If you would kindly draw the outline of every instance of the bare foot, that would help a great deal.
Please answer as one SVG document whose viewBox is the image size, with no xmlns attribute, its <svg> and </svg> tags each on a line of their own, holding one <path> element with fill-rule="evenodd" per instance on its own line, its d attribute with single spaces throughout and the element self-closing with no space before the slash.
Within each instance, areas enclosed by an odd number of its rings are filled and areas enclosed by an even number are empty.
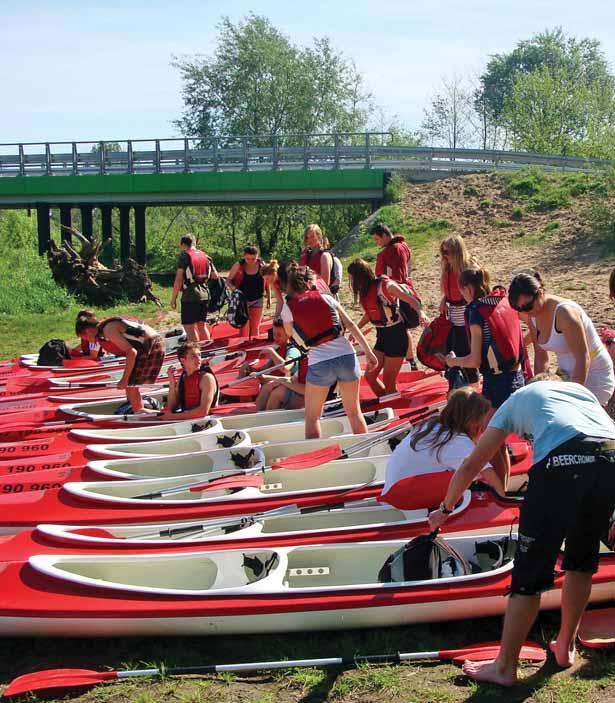
<svg viewBox="0 0 615 703">
<path fill-rule="evenodd" d="M 571 667 L 574 664 L 576 655 L 576 649 L 573 641 L 570 645 L 570 647 L 560 644 L 558 640 L 554 640 L 549 643 L 549 647 L 555 657 L 557 663 L 560 667 L 565 668 Z"/>
<path fill-rule="evenodd" d="M 485 682 L 498 684 L 504 686 L 511 686 L 517 683 L 516 670 L 511 672 L 505 671 L 497 664 L 497 660 L 492 661 L 478 662 L 466 661 L 463 666 L 463 670 L 466 675 L 479 682 Z"/>
</svg>

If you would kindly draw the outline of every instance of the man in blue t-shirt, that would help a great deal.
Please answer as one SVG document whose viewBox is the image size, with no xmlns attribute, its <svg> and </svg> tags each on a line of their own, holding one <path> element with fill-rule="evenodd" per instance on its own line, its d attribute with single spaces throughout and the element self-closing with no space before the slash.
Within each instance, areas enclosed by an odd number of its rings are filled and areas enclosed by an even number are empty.
<svg viewBox="0 0 615 703">
<path fill-rule="evenodd" d="M 526 495 L 520 513 L 518 544 L 512 575 L 511 594 L 507 608 L 500 653 L 494 662 L 466 663 L 463 671 L 476 680 L 511 685 L 517 681 L 517 666 L 520 649 L 539 611 L 541 593 L 552 587 L 555 566 L 562 542 L 566 541 L 562 569 L 566 572 L 563 589 L 561 626 L 557 637 L 550 646 L 560 667 L 571 666 L 574 660 L 577 629 L 591 591 L 592 575 L 598 568 L 601 537 L 606 533 L 611 515 L 615 509 L 615 425 L 589 390 L 579 384 L 550 380 L 538 380 L 518 390 L 497 410 L 475 448 L 451 479 L 446 496 L 439 509 L 430 514 L 430 526 L 432 530 L 440 527 L 469 485 L 511 432 L 532 440 L 534 456 Z"/>
</svg>

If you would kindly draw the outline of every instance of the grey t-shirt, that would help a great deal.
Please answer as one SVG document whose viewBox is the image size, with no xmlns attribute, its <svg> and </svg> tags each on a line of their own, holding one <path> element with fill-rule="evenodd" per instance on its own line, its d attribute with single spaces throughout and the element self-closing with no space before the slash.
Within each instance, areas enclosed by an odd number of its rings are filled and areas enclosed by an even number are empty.
<svg viewBox="0 0 615 703">
<path fill-rule="evenodd" d="M 580 384 L 569 382 L 545 381 L 536 381 L 518 390 L 507 399 L 490 420 L 489 426 L 530 439 L 533 445 L 534 463 L 543 459 L 552 451 L 565 442 L 580 434 L 585 436 L 609 439 L 615 439 L 615 424 L 601 406 L 593 393 Z"/>
</svg>

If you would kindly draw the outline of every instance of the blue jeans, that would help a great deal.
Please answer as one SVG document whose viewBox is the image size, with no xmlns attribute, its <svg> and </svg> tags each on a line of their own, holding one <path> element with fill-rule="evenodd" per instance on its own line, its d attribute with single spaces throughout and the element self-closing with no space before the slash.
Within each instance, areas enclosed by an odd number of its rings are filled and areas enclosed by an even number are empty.
<svg viewBox="0 0 615 703">
<path fill-rule="evenodd" d="M 348 382 L 358 380 L 360 376 L 360 368 L 358 360 L 354 353 L 345 355 L 324 361 L 308 366 L 306 382 L 318 386 L 328 387 L 333 385 L 338 382 Z"/>
<path fill-rule="evenodd" d="M 493 408 L 497 409 L 517 390 L 524 386 L 524 377 L 522 371 L 520 370 L 511 373 L 493 374 L 483 374 L 483 382 L 482 393 L 491 403 Z"/>
</svg>

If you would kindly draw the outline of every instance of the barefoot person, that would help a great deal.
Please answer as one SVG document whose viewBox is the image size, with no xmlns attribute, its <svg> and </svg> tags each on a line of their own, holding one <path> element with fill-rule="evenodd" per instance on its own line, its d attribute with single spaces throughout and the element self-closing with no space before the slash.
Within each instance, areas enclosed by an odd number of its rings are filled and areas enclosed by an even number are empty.
<svg viewBox="0 0 615 703">
<path fill-rule="evenodd" d="M 452 477 L 445 497 L 438 510 L 429 514 L 430 527 L 433 531 L 443 524 L 467 487 L 511 433 L 532 438 L 534 455 L 527 492 L 520 512 L 518 546 L 512 574 L 511 593 L 507 608 L 500 652 L 496 660 L 488 663 L 465 663 L 464 672 L 476 680 L 511 685 L 517 681 L 517 668 L 520 649 L 538 613 L 542 593 L 552 587 L 556 561 L 565 538 L 565 547 L 562 568 L 566 573 L 563 587 L 560 631 L 551 648 L 559 665 L 565 667 L 573 664 L 577 629 L 591 591 L 592 574 L 597 570 L 601 538 L 607 531 L 610 517 L 615 507 L 615 426 L 592 393 L 580 384 L 538 379 L 516 391 L 495 413 L 473 451 Z"/>
<path fill-rule="evenodd" d="M 388 226 L 382 223 L 377 223 L 370 229 L 374 242 L 381 250 L 376 257 L 375 272 L 376 276 L 386 275 L 395 282 L 408 286 L 411 293 L 420 301 L 411 279 L 412 263 L 412 253 L 404 237 L 400 235 L 393 235 Z M 410 330 L 418 327 L 421 323 L 420 317 L 415 312 L 409 310 L 405 322 L 407 330 L 408 343 L 407 358 L 413 370 L 417 370 L 417 361 L 415 356 L 413 339 Z"/>
<path fill-rule="evenodd" d="M 416 500 L 412 488 L 412 480 L 415 476 L 438 473 L 445 479 L 460 467 L 463 461 L 473 450 L 477 441 L 484 429 L 491 414 L 491 406 L 484 396 L 467 386 L 451 393 L 446 405 L 439 414 L 423 423 L 414 431 L 406 436 L 394 450 L 387 464 L 385 482 L 380 499 L 400 509 L 404 509 L 409 501 Z M 510 470 L 508 453 L 503 445 L 491 460 L 491 465 L 483 469 L 477 478 L 490 485 L 500 494 L 504 494 Z M 436 481 L 430 476 L 430 484 L 435 485 Z"/>
<path fill-rule="evenodd" d="M 308 367 L 305 391 L 305 434 L 307 439 L 321 437 L 320 417 L 331 386 L 336 383 L 349 421 L 354 434 L 367 433 L 367 426 L 360 408 L 359 394 L 360 368 L 354 348 L 344 335 L 342 325 L 349 331 L 364 351 L 367 359 L 367 372 L 371 371 L 379 364 L 363 334 L 337 301 L 331 295 L 323 295 L 311 287 L 311 275 L 304 265 L 289 272 L 287 293 L 288 297 L 281 314 L 288 335 L 293 337 L 304 347 L 308 349 Z"/>
<path fill-rule="evenodd" d="M 503 290 L 492 291 L 488 272 L 484 269 L 475 267 L 462 271 L 459 277 L 459 288 L 467 304 L 465 315 L 470 335 L 470 354 L 459 358 L 453 351 L 444 358 L 448 367 L 479 368 L 483 378 L 482 393 L 490 402 L 493 408 L 497 409 L 513 392 L 524 385 L 523 364 L 526 352 L 518 314 L 510 305 Z"/>
<path fill-rule="evenodd" d="M 196 248 L 196 239 L 193 235 L 189 234 L 182 237 L 180 241 L 181 254 L 178 259 L 176 272 L 170 304 L 172 309 L 176 309 L 177 297 L 181 293 L 181 322 L 185 329 L 189 341 L 203 341 L 211 339 L 211 334 L 206 323 L 208 310 L 208 302 L 210 297 L 208 283 L 209 279 L 217 279 L 218 275 L 211 259 L 202 251 Z"/>
<path fill-rule="evenodd" d="M 373 350 L 379 362 L 376 368 L 366 373 L 365 378 L 377 397 L 396 392 L 396 381 L 403 362 L 407 355 L 408 345 L 408 336 L 406 326 L 399 310 L 399 301 L 405 301 L 413 308 L 422 324 L 428 324 L 428 320 L 423 312 L 420 301 L 410 294 L 408 290 L 384 275 L 377 277 L 367 262 L 362 259 L 356 259 L 348 267 L 351 288 L 365 313 L 357 325 L 361 328 L 369 322 L 376 328 L 377 340 Z M 381 371 L 383 375 L 382 382 L 378 377 Z"/>
<path fill-rule="evenodd" d="M 201 359 L 201 351 L 198 343 L 189 342 L 178 346 L 177 351 L 177 357 L 180 362 L 182 371 L 178 375 L 176 369 L 172 366 L 168 369 L 169 393 L 166 410 L 160 419 L 186 420 L 205 417 L 209 414 L 212 407 L 218 403 L 218 384 L 214 373 L 207 364 L 203 365 Z"/>
<path fill-rule="evenodd" d="M 127 399 L 135 413 L 149 412 L 143 406 L 139 386 L 156 382 L 165 357 L 165 340 L 152 328 L 141 321 L 127 316 L 121 317 L 110 317 L 100 321 L 92 314 L 79 314 L 76 321 L 75 331 L 78 336 L 89 343 L 95 343 L 108 353 L 126 357 L 122 378 L 117 385 L 117 389 L 125 389 Z"/>
<path fill-rule="evenodd" d="M 615 389 L 615 378 L 612 359 L 602 343 L 592 321 L 581 307 L 576 302 L 547 293 L 538 274 L 520 273 L 513 278 L 510 285 L 508 295 L 511 306 L 517 311 L 528 315 L 535 348 L 535 372 L 539 374 L 547 370 L 549 362 L 548 351 L 556 354 L 558 366 L 569 380 L 582 384 L 594 393 L 603 407 L 607 405 Z"/>
</svg>

